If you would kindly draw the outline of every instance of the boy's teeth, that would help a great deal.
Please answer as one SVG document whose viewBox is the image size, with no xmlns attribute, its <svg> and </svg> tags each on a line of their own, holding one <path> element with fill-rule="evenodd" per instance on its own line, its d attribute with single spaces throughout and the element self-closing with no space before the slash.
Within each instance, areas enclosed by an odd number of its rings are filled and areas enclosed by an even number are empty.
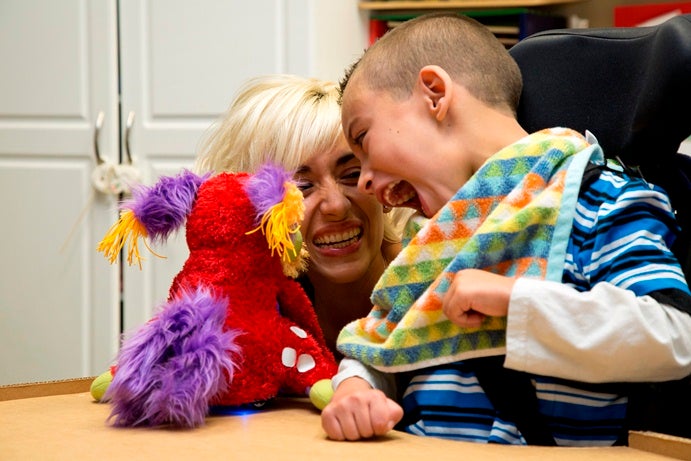
<svg viewBox="0 0 691 461">
<path fill-rule="evenodd" d="M 416 195 L 415 191 L 411 189 L 405 193 L 397 196 L 393 191 L 400 182 L 400 181 L 388 185 L 384 193 L 384 199 L 389 205 L 393 206 L 397 206 L 401 205 L 405 203 L 411 199 Z"/>
</svg>

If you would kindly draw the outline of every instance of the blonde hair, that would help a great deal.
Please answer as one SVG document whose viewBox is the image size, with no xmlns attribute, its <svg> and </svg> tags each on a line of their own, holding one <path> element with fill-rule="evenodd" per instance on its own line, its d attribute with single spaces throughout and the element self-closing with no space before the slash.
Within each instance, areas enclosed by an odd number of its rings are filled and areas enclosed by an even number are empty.
<svg viewBox="0 0 691 461">
<path fill-rule="evenodd" d="M 411 94 L 420 69 L 428 65 L 439 65 L 457 82 L 467 88 L 474 97 L 494 107 L 509 109 L 515 116 L 522 88 L 522 79 L 519 68 L 504 46 L 484 25 L 469 17 L 451 13 L 432 13 L 415 18 L 398 25 L 373 44 L 346 73 L 340 84 L 340 93 L 344 91 L 350 79 L 356 75 L 370 89 L 385 91 L 400 99 L 407 99 Z"/>
<path fill-rule="evenodd" d="M 339 100 L 338 83 L 284 74 L 258 76 L 245 82 L 227 110 L 207 132 L 201 142 L 195 167 L 196 172 L 254 172 L 263 164 L 269 161 L 281 165 L 288 170 L 295 170 L 313 156 L 331 151 L 343 138 Z M 401 230 L 400 217 L 394 212 L 384 215 L 384 241 L 391 243 L 400 242 Z"/>
<path fill-rule="evenodd" d="M 330 151 L 340 140 L 342 135 L 336 83 L 289 75 L 279 74 L 256 77 L 249 80 L 242 86 L 225 114 L 210 128 L 202 142 L 198 155 L 196 169 L 201 172 L 254 172 L 261 164 L 271 161 L 289 170 L 295 169 L 315 154 Z"/>
</svg>

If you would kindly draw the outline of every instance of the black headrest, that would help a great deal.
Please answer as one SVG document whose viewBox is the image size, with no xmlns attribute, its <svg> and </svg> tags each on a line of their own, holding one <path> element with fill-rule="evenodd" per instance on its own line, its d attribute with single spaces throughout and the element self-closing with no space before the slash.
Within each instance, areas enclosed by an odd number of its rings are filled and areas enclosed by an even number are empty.
<svg viewBox="0 0 691 461">
<path fill-rule="evenodd" d="M 691 134 L 691 14 L 674 17 L 659 26 L 636 28 L 563 29 L 537 33 L 521 41 L 509 50 L 518 63 L 524 78 L 524 87 L 519 108 L 518 119 L 529 132 L 552 126 L 565 126 L 583 132 L 587 129 L 594 133 L 608 157 L 619 156 L 631 165 L 645 164 L 655 156 L 676 153 L 681 142 Z"/>
</svg>

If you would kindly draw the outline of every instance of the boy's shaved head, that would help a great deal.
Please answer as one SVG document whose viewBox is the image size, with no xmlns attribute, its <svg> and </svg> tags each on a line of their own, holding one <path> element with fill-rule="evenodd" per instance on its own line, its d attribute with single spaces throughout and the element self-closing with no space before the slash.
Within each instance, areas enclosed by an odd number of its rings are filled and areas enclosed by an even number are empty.
<svg viewBox="0 0 691 461">
<path fill-rule="evenodd" d="M 515 115 L 522 88 L 522 82 L 519 68 L 505 48 L 485 26 L 467 16 L 445 13 L 439 13 L 420 16 L 396 26 L 366 50 L 362 57 L 348 69 L 340 84 L 341 96 L 351 81 L 355 80 L 373 90 L 382 90 L 401 100 L 410 96 L 420 70 L 426 65 L 436 65 L 442 68 L 459 84 L 467 88 L 474 97 L 494 107 L 506 106 Z"/>
</svg>

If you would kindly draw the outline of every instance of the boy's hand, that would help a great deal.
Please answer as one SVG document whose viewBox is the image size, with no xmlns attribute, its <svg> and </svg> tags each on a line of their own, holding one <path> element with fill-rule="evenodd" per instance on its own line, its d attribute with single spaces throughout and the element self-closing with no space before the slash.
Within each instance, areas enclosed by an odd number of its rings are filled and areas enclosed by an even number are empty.
<svg viewBox="0 0 691 461">
<path fill-rule="evenodd" d="M 515 279 L 508 277 L 477 269 L 465 269 L 456 273 L 448 290 L 442 300 L 442 308 L 444 313 L 450 321 L 462 327 L 479 327 L 487 315 L 499 317 L 508 315 L 509 302 Z"/>
<path fill-rule="evenodd" d="M 367 381 L 357 377 L 352 377 L 343 381 L 336 390 L 331 401 L 323 410 L 321 415 L 322 425 L 329 438 L 336 440 L 355 440 L 387 434 L 403 416 L 403 410 L 397 403 L 387 397 L 382 391 L 372 388 Z"/>
</svg>

